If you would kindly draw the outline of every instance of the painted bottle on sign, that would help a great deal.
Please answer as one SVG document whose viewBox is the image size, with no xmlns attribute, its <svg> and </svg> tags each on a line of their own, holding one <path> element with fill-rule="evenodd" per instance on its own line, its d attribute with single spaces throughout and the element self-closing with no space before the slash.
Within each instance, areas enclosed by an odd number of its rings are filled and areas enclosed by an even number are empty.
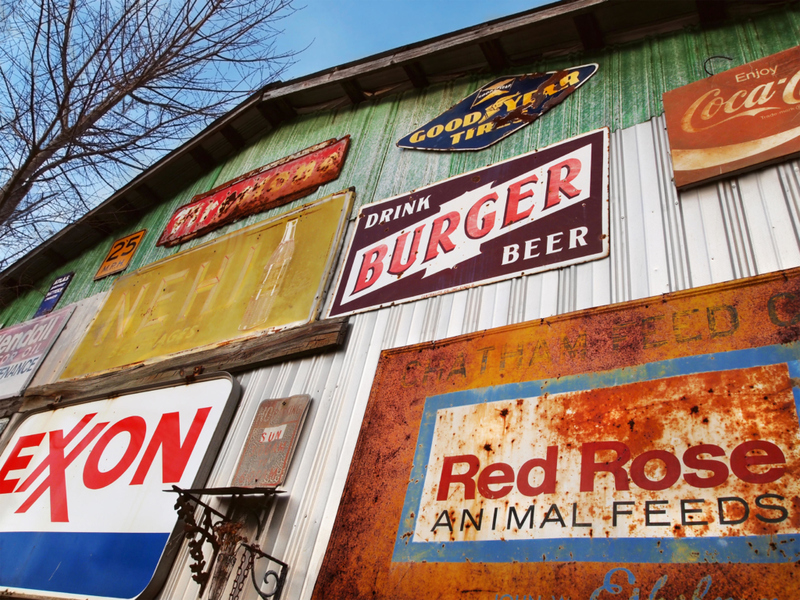
<svg viewBox="0 0 800 600">
<path fill-rule="evenodd" d="M 246 331 L 257 327 L 266 323 L 278 294 L 285 278 L 285 273 L 293 257 L 295 245 L 295 232 L 297 219 L 286 222 L 286 227 L 281 241 L 264 267 L 262 281 L 251 298 L 245 311 L 239 330 Z"/>
</svg>

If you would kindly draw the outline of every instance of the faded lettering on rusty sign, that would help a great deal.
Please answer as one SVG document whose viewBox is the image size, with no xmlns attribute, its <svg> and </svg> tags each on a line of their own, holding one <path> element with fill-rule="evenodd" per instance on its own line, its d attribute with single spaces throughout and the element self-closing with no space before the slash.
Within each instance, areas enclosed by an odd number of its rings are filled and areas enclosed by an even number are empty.
<svg viewBox="0 0 800 600">
<path fill-rule="evenodd" d="M 797 598 L 796 564 L 800 557 L 800 419 L 800 269 L 530 322 L 383 352 L 350 473 L 314 598 L 349 598 L 354 588 L 376 598 L 473 597 L 488 600 L 541 596 L 593 600 L 652 598 Z"/>
<path fill-rule="evenodd" d="M 745 170 L 766 162 L 788 157 L 800 152 L 800 125 L 798 119 L 800 102 L 800 46 L 721 72 L 713 76 L 664 93 L 663 100 L 676 186 L 680 188 Z"/>
<path fill-rule="evenodd" d="M 348 135 L 339 140 L 331 139 L 250 172 L 196 197 L 190 203 L 176 209 L 156 245 L 172 246 L 205 234 L 244 217 L 274 208 L 311 194 L 321 185 L 337 179 L 346 156 L 350 139 Z"/>
<path fill-rule="evenodd" d="M 470 172 L 389 200 L 361 207 L 355 233 L 338 284 L 330 316 L 359 312 L 395 303 L 602 258 L 608 254 L 608 129 L 602 129 L 485 168 Z"/>
</svg>

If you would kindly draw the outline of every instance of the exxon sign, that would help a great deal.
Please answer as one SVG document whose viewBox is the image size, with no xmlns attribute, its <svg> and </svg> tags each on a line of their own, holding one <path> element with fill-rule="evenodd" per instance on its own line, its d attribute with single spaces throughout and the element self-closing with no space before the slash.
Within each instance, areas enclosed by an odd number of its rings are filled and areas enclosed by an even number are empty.
<svg viewBox="0 0 800 600">
<path fill-rule="evenodd" d="M 154 596 L 166 575 L 180 539 L 173 494 L 164 492 L 174 485 L 185 488 L 203 485 L 239 395 L 238 384 L 228 376 L 205 379 L 189 385 L 151 389 L 32 414 L 23 420 L 8 441 L 0 457 L 0 595 L 6 591 L 46 597 L 82 597 L 129 598 Z"/>
</svg>

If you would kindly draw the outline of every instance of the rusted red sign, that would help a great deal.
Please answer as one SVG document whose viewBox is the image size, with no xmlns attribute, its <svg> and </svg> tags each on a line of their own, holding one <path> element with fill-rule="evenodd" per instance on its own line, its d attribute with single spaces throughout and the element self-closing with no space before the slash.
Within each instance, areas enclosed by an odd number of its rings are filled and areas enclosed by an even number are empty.
<svg viewBox="0 0 800 600">
<path fill-rule="evenodd" d="M 483 600 L 570 598 L 574 600 L 763 598 L 791 600 L 798 597 L 797 562 L 800 558 L 800 424 L 800 269 L 788 271 L 383 352 L 314 599 L 374 598 L 385 599 L 472 598 Z"/>
<path fill-rule="evenodd" d="M 800 45 L 665 93 L 663 99 L 673 163 L 675 185 L 680 188 L 745 170 L 761 164 L 782 159 L 800 152 L 800 58 Z"/>
<path fill-rule="evenodd" d="M 189 203 L 176 210 L 158 241 L 159 246 L 173 246 L 202 235 L 241 218 L 279 206 L 313 193 L 319 186 L 338 178 L 349 147 L 349 135 L 337 140 L 331 139 L 259 168 L 196 197 Z"/>
</svg>

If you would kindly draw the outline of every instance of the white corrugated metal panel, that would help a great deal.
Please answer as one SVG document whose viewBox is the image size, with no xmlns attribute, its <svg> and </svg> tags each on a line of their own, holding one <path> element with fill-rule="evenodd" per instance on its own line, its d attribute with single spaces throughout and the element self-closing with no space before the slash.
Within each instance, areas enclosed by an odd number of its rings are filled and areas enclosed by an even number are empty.
<svg viewBox="0 0 800 600">
<path fill-rule="evenodd" d="M 373 377 L 381 350 L 617 302 L 620 302 L 800 265 L 800 169 L 797 162 L 789 162 L 678 195 L 672 185 L 666 133 L 662 117 L 615 133 L 611 136 L 611 255 L 607 259 L 396 306 L 350 317 L 351 329 L 345 350 L 260 369 L 240 378 L 244 389 L 242 404 L 209 483 L 212 487 L 228 485 L 259 401 L 303 393 L 313 396 L 312 405 L 285 486 L 286 492 L 272 506 L 267 527 L 259 542 L 263 548 L 291 565 L 284 600 L 309 599 L 328 542 L 370 392 Z M 191 581 L 185 549 L 160 597 L 194 599 L 198 588 Z M 242 597 L 254 600 L 257 596 L 248 584 Z"/>
</svg>

